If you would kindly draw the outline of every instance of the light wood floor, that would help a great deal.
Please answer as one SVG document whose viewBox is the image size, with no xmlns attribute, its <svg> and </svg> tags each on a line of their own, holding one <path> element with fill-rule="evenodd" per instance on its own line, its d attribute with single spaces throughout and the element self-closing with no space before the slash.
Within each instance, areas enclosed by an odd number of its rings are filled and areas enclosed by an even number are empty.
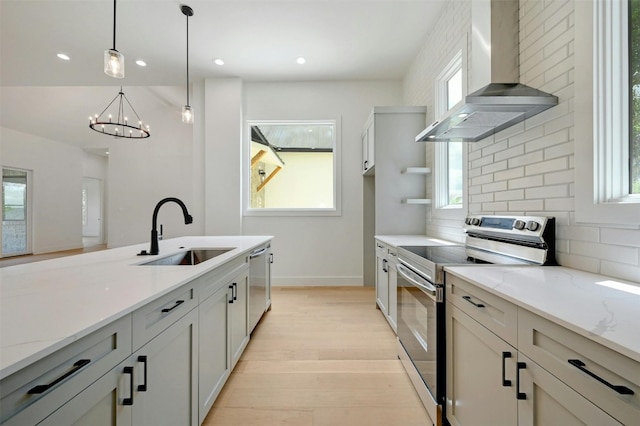
<svg viewBox="0 0 640 426">
<path fill-rule="evenodd" d="M 365 287 L 306 287 L 302 288 L 278 287 L 272 290 L 272 310 L 266 314 L 256 329 L 246 350 L 205 421 L 204 426 L 263 426 L 280 425 L 303 426 L 339 426 L 343 425 L 394 426 L 426 425 L 431 423 L 397 356 L 395 335 L 379 310 L 375 308 L 374 288 Z"/>
<path fill-rule="evenodd" d="M 106 243 L 94 246 L 76 249 L 48 253 L 35 255 L 31 254 L 4 258 L 0 258 L 0 268 L 5 267 L 51 259 L 79 254 L 106 249 Z"/>
</svg>

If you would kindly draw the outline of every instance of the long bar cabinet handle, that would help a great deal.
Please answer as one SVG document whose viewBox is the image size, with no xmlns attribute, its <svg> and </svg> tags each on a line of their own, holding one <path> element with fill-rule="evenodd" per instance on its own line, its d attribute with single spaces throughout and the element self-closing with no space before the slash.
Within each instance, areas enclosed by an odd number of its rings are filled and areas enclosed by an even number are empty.
<svg viewBox="0 0 640 426">
<path fill-rule="evenodd" d="M 462 296 L 462 298 L 473 305 L 478 308 L 484 308 L 485 306 L 485 305 L 481 303 L 477 303 L 472 300 L 470 296 Z"/>
<path fill-rule="evenodd" d="M 171 311 L 176 308 L 183 303 L 184 303 L 184 300 L 177 300 L 174 305 L 170 308 L 165 308 L 160 311 L 163 313 L 167 313 Z"/>
<path fill-rule="evenodd" d="M 572 365 L 596 380 L 613 390 L 620 394 L 627 395 L 633 395 L 634 391 L 626 386 L 620 385 L 614 385 L 590 371 L 586 368 L 586 364 L 580 360 L 576 359 L 569 359 L 568 362 Z"/>
<path fill-rule="evenodd" d="M 88 359 L 81 359 L 73 364 L 73 368 L 64 374 L 48 384 L 42 385 L 38 385 L 30 389 L 27 393 L 30 394 L 41 394 L 57 385 L 59 383 L 76 373 L 92 361 Z"/>
</svg>

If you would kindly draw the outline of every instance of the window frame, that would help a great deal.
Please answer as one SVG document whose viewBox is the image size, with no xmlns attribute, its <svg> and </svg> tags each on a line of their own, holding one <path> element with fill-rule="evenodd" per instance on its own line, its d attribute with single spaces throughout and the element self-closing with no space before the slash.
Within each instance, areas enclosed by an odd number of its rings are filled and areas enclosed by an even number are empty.
<svg viewBox="0 0 640 426">
<path fill-rule="evenodd" d="M 330 119 L 316 119 L 274 120 L 246 119 L 245 124 L 245 141 L 243 145 L 243 166 L 242 170 L 243 194 L 243 216 L 282 217 L 338 216 L 342 216 L 342 206 L 341 153 L 341 121 L 339 117 Z M 288 124 L 296 125 L 309 124 L 332 124 L 334 128 L 333 169 L 333 207 L 329 208 L 251 208 L 251 180 L 250 176 L 251 166 L 251 126 L 262 125 Z"/>
<path fill-rule="evenodd" d="M 434 147 L 433 188 L 432 213 L 435 218 L 461 220 L 466 216 L 468 209 L 467 196 L 468 192 L 467 171 L 467 156 L 468 148 L 462 141 L 462 204 L 449 205 L 449 142 L 432 142 Z M 456 52 L 436 78 L 434 83 L 435 97 L 434 109 L 436 118 L 443 117 L 451 110 L 458 107 L 463 103 L 467 93 L 467 60 L 466 37 L 457 44 L 458 48 L 453 50 Z M 460 101 L 448 109 L 448 82 L 459 70 L 461 73 L 462 95 Z M 440 171 L 445 169 L 445 173 Z"/>
<path fill-rule="evenodd" d="M 575 114 L 575 219 L 577 223 L 594 224 L 627 225 L 639 227 L 640 207 L 640 195 L 630 194 L 629 181 L 629 142 L 630 134 L 628 36 L 628 2 L 616 0 L 596 0 L 591 2 L 576 3 L 575 16 Z"/>
</svg>

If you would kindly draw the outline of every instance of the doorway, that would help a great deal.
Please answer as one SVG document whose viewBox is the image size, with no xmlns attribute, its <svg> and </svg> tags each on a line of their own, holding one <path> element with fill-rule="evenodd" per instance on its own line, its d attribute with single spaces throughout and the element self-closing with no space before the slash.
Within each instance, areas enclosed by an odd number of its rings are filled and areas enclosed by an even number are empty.
<svg viewBox="0 0 640 426">
<path fill-rule="evenodd" d="M 83 178 L 82 201 L 83 247 L 90 247 L 103 244 L 104 242 L 103 234 L 104 234 L 102 217 L 103 209 L 103 190 L 102 192 L 103 183 L 101 179 L 86 177 Z"/>
<path fill-rule="evenodd" d="M 27 254 L 31 253 L 31 249 L 30 238 L 31 234 L 30 207 L 30 171 L 2 167 L 2 231 L 1 235 L 2 245 L 1 257 L 6 257 Z"/>
</svg>

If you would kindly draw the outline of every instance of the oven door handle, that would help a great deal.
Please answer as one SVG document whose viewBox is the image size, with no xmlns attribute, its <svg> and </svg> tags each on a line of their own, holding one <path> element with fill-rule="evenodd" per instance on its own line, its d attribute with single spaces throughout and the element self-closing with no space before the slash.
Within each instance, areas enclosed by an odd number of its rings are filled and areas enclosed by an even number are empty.
<svg viewBox="0 0 640 426">
<path fill-rule="evenodd" d="M 397 264 L 397 270 L 402 276 L 405 279 L 420 289 L 434 300 L 436 299 L 437 288 L 429 282 L 410 270 L 401 263 Z"/>
</svg>

